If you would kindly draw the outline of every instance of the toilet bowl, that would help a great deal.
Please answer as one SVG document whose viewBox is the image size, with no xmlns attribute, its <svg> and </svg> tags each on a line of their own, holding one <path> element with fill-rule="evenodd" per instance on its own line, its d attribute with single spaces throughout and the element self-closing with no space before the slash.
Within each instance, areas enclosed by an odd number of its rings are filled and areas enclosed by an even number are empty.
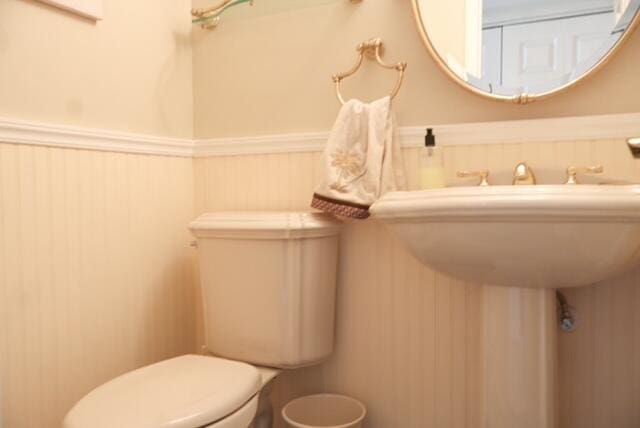
<svg viewBox="0 0 640 428">
<path fill-rule="evenodd" d="M 266 369 L 267 373 L 264 379 L 259 369 L 248 364 L 207 356 L 185 355 L 157 363 L 125 374 L 97 388 L 78 402 L 68 414 L 64 423 L 64 428 L 141 428 L 146 427 L 197 428 L 201 427 L 224 428 L 248 427 L 254 417 L 258 406 L 259 393 L 264 384 L 273 378 L 278 371 Z"/>
<path fill-rule="evenodd" d="M 201 216 L 190 225 L 197 242 L 204 311 L 206 355 L 184 355 L 147 366 L 122 375 L 100 386 L 81 399 L 67 414 L 62 428 L 265 428 L 271 427 L 272 414 L 268 399 L 272 383 L 282 369 L 296 368 L 317 364 L 325 360 L 333 351 L 334 310 L 338 236 L 341 224 L 327 215 L 311 213 L 212 213 Z"/>
</svg>

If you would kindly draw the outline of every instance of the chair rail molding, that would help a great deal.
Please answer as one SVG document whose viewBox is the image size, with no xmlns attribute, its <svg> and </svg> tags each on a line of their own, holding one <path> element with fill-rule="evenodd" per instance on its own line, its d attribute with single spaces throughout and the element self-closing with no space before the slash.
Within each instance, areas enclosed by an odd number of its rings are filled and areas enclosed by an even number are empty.
<svg viewBox="0 0 640 428">
<path fill-rule="evenodd" d="M 0 118 L 0 143 L 23 144 L 78 149 L 183 157 L 204 157 L 280 153 L 317 152 L 322 151 L 329 136 L 329 132 L 313 132 L 231 137 L 207 139 L 184 139 L 118 132 Z M 577 141 L 612 139 L 625 139 L 640 135 L 640 113 L 621 114 L 487 122 L 401 127 L 396 131 L 402 148 L 422 147 L 425 128 L 433 128 L 441 146 L 506 144 L 517 143 Z"/>
<path fill-rule="evenodd" d="M 144 154 L 183 157 L 191 157 L 193 153 L 193 141 L 189 139 L 180 139 L 109 131 L 41 123 L 21 120 L 7 119 L 0 118 L 0 143 L 7 143 L 33 145 L 64 148 Z"/>
</svg>

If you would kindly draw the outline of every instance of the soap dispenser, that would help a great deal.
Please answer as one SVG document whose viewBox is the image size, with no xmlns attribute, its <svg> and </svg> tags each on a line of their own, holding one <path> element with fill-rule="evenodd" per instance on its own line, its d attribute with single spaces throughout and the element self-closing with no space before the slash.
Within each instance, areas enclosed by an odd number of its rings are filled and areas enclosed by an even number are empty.
<svg viewBox="0 0 640 428">
<path fill-rule="evenodd" d="M 429 189 L 445 187 L 446 185 L 443 154 L 441 148 L 436 146 L 435 136 L 433 133 L 433 129 L 429 128 L 425 137 L 425 145 L 421 150 L 419 162 L 419 183 L 421 189 Z"/>
</svg>

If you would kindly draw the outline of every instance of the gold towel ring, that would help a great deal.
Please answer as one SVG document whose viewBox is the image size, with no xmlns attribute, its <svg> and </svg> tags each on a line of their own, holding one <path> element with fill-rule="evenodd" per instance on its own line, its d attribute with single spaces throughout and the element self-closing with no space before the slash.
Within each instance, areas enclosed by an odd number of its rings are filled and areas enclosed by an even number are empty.
<svg viewBox="0 0 640 428">
<path fill-rule="evenodd" d="M 340 84 L 343 79 L 356 73 L 360 68 L 363 62 L 365 56 L 376 60 L 378 64 L 384 68 L 398 70 L 398 78 L 395 86 L 390 96 L 392 100 L 399 92 L 402 85 L 407 64 L 406 62 L 400 62 L 396 64 L 388 64 L 383 61 L 381 57 L 381 53 L 383 49 L 383 41 L 379 38 L 374 38 L 359 44 L 356 49 L 359 55 L 356 62 L 352 68 L 342 73 L 337 73 L 332 76 L 335 86 L 337 98 L 344 105 L 345 101 L 341 93 Z"/>
</svg>

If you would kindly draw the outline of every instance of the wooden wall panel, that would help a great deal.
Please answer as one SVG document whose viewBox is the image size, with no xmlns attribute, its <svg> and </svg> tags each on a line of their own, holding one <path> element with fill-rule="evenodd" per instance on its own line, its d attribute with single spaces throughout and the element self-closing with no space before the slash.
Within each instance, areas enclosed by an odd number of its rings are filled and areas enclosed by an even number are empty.
<svg viewBox="0 0 640 428">
<path fill-rule="evenodd" d="M 335 391 L 354 395 L 365 402 L 370 411 L 366 426 L 370 428 L 410 427 L 423 428 L 477 428 L 482 426 L 482 340 L 479 333 L 482 325 L 482 287 L 462 283 L 421 266 L 381 227 L 370 221 L 347 224 L 342 238 L 337 309 L 337 337 L 335 353 L 323 366 L 283 374 L 274 395 L 278 408 L 297 395 L 321 391 Z M 640 426 L 640 386 L 640 284 L 637 271 L 605 284 L 566 291 L 572 305 L 577 307 L 581 326 L 575 333 L 559 335 L 559 356 L 560 428 L 630 428 Z M 195 160 L 196 211 L 231 210 L 298 210 L 307 208 L 318 175 L 319 153 L 298 153 L 204 158 Z M 517 162 L 525 160 L 536 170 L 551 169 L 562 171 L 568 166 L 603 163 L 609 177 L 640 182 L 640 163 L 631 157 L 623 141 L 582 141 L 550 143 L 527 143 L 445 147 L 445 160 L 449 183 L 456 183 L 455 170 L 489 168 L 497 177 L 508 177 Z M 403 153 L 409 188 L 417 188 L 418 149 L 405 149 Z"/>
<path fill-rule="evenodd" d="M 194 253 L 189 247 L 191 238 L 186 228 L 193 215 L 193 172 L 191 159 L 121 154 L 0 144 L 0 382 L 4 428 L 57 427 L 72 404 L 99 384 L 130 369 L 194 350 Z"/>
<path fill-rule="evenodd" d="M 5 428 L 55 427 L 72 404 L 94 386 L 133 368 L 195 349 L 202 336 L 197 298 L 192 291 L 196 278 L 187 225 L 198 213 L 216 210 L 306 210 L 318 175 L 319 153 L 303 153 L 218 157 L 196 160 L 10 145 L 0 146 L 0 380 Z M 347 224 L 341 243 L 337 315 L 336 351 L 323 366 L 284 373 L 273 396 L 278 408 L 297 395 L 321 391 L 338 391 L 359 397 L 370 409 L 366 427 L 475 428 L 482 426 L 482 287 L 466 284 L 419 265 L 385 229 L 371 221 Z M 564 291 L 577 309 L 580 325 L 575 333 L 559 335 L 560 428 L 636 428 L 640 422 L 640 341 L 640 270 L 603 284 Z M 575 142 L 446 147 L 447 178 L 454 183 L 456 169 L 488 168 L 508 175 L 517 161 L 527 160 L 534 169 L 564 168 L 570 164 L 604 163 L 610 177 L 640 181 L 640 164 L 630 157 L 622 141 Z M 418 149 L 403 150 L 410 188 L 417 187 Z"/>
</svg>

